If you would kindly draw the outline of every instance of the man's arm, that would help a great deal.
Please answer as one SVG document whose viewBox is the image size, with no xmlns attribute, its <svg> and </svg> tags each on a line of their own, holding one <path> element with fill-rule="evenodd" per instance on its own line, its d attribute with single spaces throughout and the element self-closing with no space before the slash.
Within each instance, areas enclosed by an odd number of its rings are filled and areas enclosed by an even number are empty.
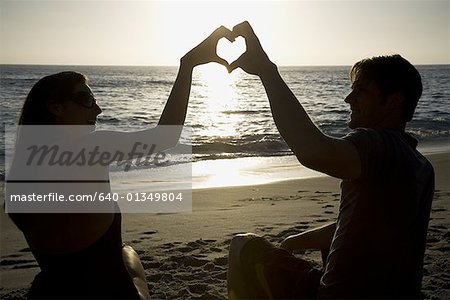
<svg viewBox="0 0 450 300">
<path fill-rule="evenodd" d="M 286 239 L 282 241 L 280 247 L 285 249 L 290 252 L 294 250 L 303 249 L 329 249 L 336 229 L 336 223 L 331 223 L 305 232 L 287 237 Z"/>
<path fill-rule="evenodd" d="M 235 62 L 230 65 L 229 72 L 240 66 L 247 73 L 258 75 L 261 79 L 266 91 L 271 107 L 273 117 L 279 132 L 302 164 L 310 168 L 339 178 L 350 179 L 359 177 L 361 170 L 359 155 L 354 145 L 350 142 L 343 139 L 333 138 L 323 134 L 311 120 L 302 106 L 282 78 L 277 69 L 276 65 L 271 62 L 261 46 L 259 41 L 248 22 L 244 22 L 234 27 L 233 32 L 244 37 L 247 45 L 247 51 Z"/>
</svg>

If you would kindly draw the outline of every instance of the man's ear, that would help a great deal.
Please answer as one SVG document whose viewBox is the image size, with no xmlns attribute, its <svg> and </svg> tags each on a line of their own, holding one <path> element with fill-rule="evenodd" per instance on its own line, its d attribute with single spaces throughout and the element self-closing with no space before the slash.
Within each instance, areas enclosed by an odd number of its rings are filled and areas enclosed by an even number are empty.
<svg viewBox="0 0 450 300">
<path fill-rule="evenodd" d="M 387 96 L 386 102 L 385 102 L 387 106 L 391 109 L 403 109 L 403 105 L 405 100 L 404 94 L 400 92 L 393 92 Z"/>
<path fill-rule="evenodd" d="M 47 100 L 46 105 L 49 112 L 55 116 L 61 116 L 63 112 L 63 107 L 61 103 L 61 102 L 53 100 Z"/>
</svg>

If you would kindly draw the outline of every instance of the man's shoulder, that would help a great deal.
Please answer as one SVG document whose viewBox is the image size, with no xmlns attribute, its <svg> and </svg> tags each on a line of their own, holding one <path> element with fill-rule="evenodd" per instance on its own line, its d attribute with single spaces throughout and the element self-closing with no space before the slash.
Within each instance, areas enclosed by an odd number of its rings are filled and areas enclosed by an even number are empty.
<svg viewBox="0 0 450 300">
<path fill-rule="evenodd" d="M 377 144 L 381 144 L 406 145 L 416 149 L 418 142 L 414 137 L 404 131 L 395 129 L 389 129 L 367 128 L 356 128 L 342 138 L 348 140 L 354 143 L 367 143 L 372 145 Z"/>
<path fill-rule="evenodd" d="M 433 171 L 430 162 L 417 150 L 417 141 L 415 138 L 401 130 L 364 128 L 356 128 L 343 138 L 353 143 L 357 150 L 361 161 L 362 177 L 370 177 L 384 175 L 388 173 L 391 174 L 393 169 L 411 170 L 415 168 L 420 169 L 426 169 L 428 173 Z"/>
</svg>

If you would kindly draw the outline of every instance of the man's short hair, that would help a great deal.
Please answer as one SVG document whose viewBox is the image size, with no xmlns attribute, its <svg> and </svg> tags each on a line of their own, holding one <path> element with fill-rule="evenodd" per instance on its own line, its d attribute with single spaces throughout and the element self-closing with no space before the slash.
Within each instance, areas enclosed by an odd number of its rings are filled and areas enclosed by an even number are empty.
<svg viewBox="0 0 450 300">
<path fill-rule="evenodd" d="M 368 84 L 373 81 L 379 89 L 384 98 L 394 92 L 401 92 L 404 96 L 405 100 L 403 104 L 405 122 L 411 121 L 419 99 L 422 93 L 422 87 L 421 76 L 415 67 L 409 62 L 398 54 L 387 56 L 380 56 L 364 59 L 356 63 L 350 70 L 350 78 L 352 82 L 358 80 Z"/>
</svg>

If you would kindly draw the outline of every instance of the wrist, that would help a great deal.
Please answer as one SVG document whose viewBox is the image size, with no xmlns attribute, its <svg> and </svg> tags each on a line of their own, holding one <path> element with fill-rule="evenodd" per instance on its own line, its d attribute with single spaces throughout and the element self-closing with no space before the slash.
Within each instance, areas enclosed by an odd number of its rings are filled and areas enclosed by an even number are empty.
<svg viewBox="0 0 450 300">
<path fill-rule="evenodd" d="M 264 81 L 264 80 L 272 78 L 274 75 L 278 74 L 278 69 L 276 65 L 270 61 L 267 62 L 267 63 L 261 66 L 261 70 L 259 73 L 260 78 Z"/>
<path fill-rule="evenodd" d="M 189 53 L 188 53 L 180 59 L 180 68 L 184 69 L 188 69 L 192 70 L 195 66 L 194 62 L 193 62 L 191 57 L 189 55 Z"/>
<path fill-rule="evenodd" d="M 290 240 L 288 239 L 286 239 L 282 241 L 280 245 L 280 248 L 282 248 L 288 251 L 288 252 L 292 252 L 292 249 L 290 245 L 288 244 L 290 244 Z"/>
</svg>

